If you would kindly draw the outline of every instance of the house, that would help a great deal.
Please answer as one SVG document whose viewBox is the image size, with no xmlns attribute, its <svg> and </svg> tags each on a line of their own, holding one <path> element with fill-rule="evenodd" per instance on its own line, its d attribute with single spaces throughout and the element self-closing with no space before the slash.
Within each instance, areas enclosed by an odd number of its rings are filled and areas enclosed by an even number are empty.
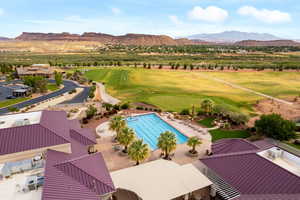
<svg viewBox="0 0 300 200">
<path fill-rule="evenodd" d="M 264 140 L 255 142 L 250 142 L 243 139 L 222 139 L 212 145 L 212 156 L 205 157 L 194 163 L 194 165 L 210 179 L 214 184 L 217 194 L 217 199 L 234 200 L 300 200 L 300 159 L 298 156 L 291 153 L 271 144 Z"/>
<path fill-rule="evenodd" d="M 111 173 L 111 176 L 117 190 L 113 195 L 116 200 L 167 200 L 183 200 L 190 199 L 190 197 L 194 197 L 195 199 L 208 200 L 210 199 L 210 195 L 212 182 L 199 171 L 191 164 L 181 166 L 174 162 L 161 159 L 136 166 L 116 171 Z"/>
<path fill-rule="evenodd" d="M 95 137 L 89 129 L 82 129 L 79 124 L 78 120 L 68 120 L 65 112 L 59 111 L 41 111 L 34 112 L 0 116 L 0 164 L 2 180 L 0 178 L 0 197 L 6 199 L 19 200 L 50 200 L 65 199 L 80 200 L 84 199 L 93 200 L 103 200 L 110 199 L 115 188 L 101 153 L 94 152 L 93 147 L 96 142 Z"/>
<path fill-rule="evenodd" d="M 28 76 L 42 76 L 46 78 L 50 78 L 54 73 L 54 71 L 50 65 L 48 64 L 33 64 L 33 65 L 26 67 L 19 67 L 16 69 L 17 73 L 17 74 L 20 78 Z"/>
</svg>

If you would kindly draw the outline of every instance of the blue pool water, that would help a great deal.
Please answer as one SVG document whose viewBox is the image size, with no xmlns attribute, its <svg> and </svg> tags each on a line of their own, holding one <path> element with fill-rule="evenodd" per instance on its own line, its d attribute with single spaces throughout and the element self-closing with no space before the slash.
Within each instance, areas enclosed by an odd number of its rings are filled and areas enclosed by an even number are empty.
<svg viewBox="0 0 300 200">
<path fill-rule="evenodd" d="M 134 130 L 138 138 L 143 139 L 145 143 L 147 143 L 150 147 L 153 150 L 157 149 L 157 143 L 159 135 L 164 132 L 169 131 L 175 134 L 177 139 L 177 143 L 180 144 L 185 143 L 188 139 L 188 138 L 176 129 L 167 123 L 155 114 L 151 113 L 153 114 L 148 114 L 131 117 L 126 118 L 127 125 Z"/>
</svg>

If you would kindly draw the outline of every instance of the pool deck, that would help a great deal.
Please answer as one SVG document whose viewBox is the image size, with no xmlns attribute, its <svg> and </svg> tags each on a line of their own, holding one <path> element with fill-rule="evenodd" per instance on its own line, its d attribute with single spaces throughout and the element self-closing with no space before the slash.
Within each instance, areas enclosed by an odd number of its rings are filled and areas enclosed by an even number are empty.
<svg viewBox="0 0 300 200">
<path fill-rule="evenodd" d="M 98 151 L 102 153 L 103 156 L 109 171 L 114 171 L 125 168 L 130 167 L 135 165 L 135 162 L 131 160 L 128 156 L 123 156 L 117 151 L 113 150 L 113 145 L 116 145 L 116 143 L 112 142 L 113 136 L 107 136 L 109 137 L 105 137 L 98 139 L 97 140 L 97 144 L 95 147 Z M 204 156 L 205 156 L 207 148 L 208 149 L 210 149 L 211 143 L 210 141 L 202 141 L 202 143 L 197 149 L 199 156 L 197 157 L 190 157 L 186 155 L 189 149 L 191 148 L 184 144 L 178 144 L 175 153 L 174 157 L 171 159 L 175 162 L 181 165 L 191 163 L 195 161 Z M 156 160 L 161 158 L 160 156 L 161 152 L 160 150 L 156 150 L 151 152 L 150 156 L 145 162 Z"/>
<path fill-rule="evenodd" d="M 179 120 L 174 120 L 167 117 L 169 116 L 159 115 L 159 117 L 168 123 L 179 131 L 186 136 L 189 137 L 197 136 L 201 139 L 202 143 L 197 149 L 199 156 L 197 157 L 193 157 L 187 156 L 187 152 L 191 149 L 185 144 L 178 144 L 173 158 L 171 159 L 175 162 L 181 165 L 193 162 L 206 155 L 206 151 L 211 149 L 211 136 L 206 129 L 194 124 L 193 124 Z M 95 128 L 96 133 L 100 138 L 97 139 L 97 144 L 95 147 L 98 151 L 102 153 L 108 167 L 109 171 L 113 171 L 133 166 L 135 162 L 130 160 L 128 156 L 121 156 L 119 152 L 114 150 L 113 146 L 117 144 L 113 142 L 115 132 L 109 130 L 109 121 L 103 122 Z M 161 152 L 159 149 L 152 151 L 150 156 L 145 162 L 156 160 L 161 158 L 160 157 Z M 132 114 L 131 116 L 147 114 L 151 113 L 141 113 L 139 114 Z"/>
</svg>

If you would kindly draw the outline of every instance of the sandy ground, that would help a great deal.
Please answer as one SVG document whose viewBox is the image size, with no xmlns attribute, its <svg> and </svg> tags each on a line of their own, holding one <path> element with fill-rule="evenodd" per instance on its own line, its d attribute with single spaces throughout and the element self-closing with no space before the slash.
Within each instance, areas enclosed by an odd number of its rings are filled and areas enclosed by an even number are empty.
<svg viewBox="0 0 300 200">
<path fill-rule="evenodd" d="M 259 115 L 266 114 L 270 114 L 274 113 L 279 114 L 284 118 L 290 120 L 299 120 L 300 118 L 300 98 L 296 98 L 298 99 L 290 99 L 288 100 L 294 103 L 291 105 L 284 104 L 270 99 L 266 99 L 259 101 L 259 103 L 253 107 L 255 108 L 255 109 Z M 259 116 L 256 117 L 252 118 L 251 118 L 248 124 L 248 126 L 253 126 L 255 122 L 255 120 L 259 119 Z"/>
<path fill-rule="evenodd" d="M 48 109 L 51 107 L 61 103 L 65 101 L 70 100 L 83 91 L 83 88 L 76 88 L 76 93 L 71 94 L 67 93 L 66 93 L 62 96 L 57 97 L 46 101 L 41 103 L 35 107 L 27 111 L 36 111 Z"/>
</svg>

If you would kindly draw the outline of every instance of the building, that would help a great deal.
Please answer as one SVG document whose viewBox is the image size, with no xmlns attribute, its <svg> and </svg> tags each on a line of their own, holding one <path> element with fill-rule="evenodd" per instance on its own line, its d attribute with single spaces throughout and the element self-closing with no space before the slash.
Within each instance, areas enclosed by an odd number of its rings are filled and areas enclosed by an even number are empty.
<svg viewBox="0 0 300 200">
<path fill-rule="evenodd" d="M 140 165 L 116 171 L 111 173 L 113 181 L 117 190 L 114 195 L 115 199 L 120 200 L 185 200 L 190 199 L 192 196 L 194 199 L 209 200 L 210 196 L 212 182 L 191 164 L 181 166 L 174 162 L 161 159 L 153 161 Z"/>
<path fill-rule="evenodd" d="M 103 200 L 110 199 L 115 188 L 101 153 L 94 152 L 93 147 L 96 142 L 95 137 L 89 129 L 82 129 L 79 124 L 78 120 L 68 120 L 65 112 L 57 111 L 41 111 L 28 113 L 0 116 L 0 195 L 2 199 L 21 200 L 52 200 L 65 199 L 80 200 L 84 199 L 91 200 Z"/>
<path fill-rule="evenodd" d="M 300 158 L 295 155 L 277 147 L 265 141 L 250 142 L 243 139 L 224 139 L 217 142 L 212 145 L 212 151 L 213 155 L 203 158 L 193 164 L 201 171 L 213 182 L 217 192 L 217 199 L 234 200 L 300 200 Z"/>
<path fill-rule="evenodd" d="M 54 74 L 54 70 L 52 68 L 49 64 L 36 64 L 26 67 L 19 67 L 15 70 L 17 70 L 17 75 L 21 78 L 27 76 L 42 76 L 46 78 L 50 78 Z"/>
</svg>

